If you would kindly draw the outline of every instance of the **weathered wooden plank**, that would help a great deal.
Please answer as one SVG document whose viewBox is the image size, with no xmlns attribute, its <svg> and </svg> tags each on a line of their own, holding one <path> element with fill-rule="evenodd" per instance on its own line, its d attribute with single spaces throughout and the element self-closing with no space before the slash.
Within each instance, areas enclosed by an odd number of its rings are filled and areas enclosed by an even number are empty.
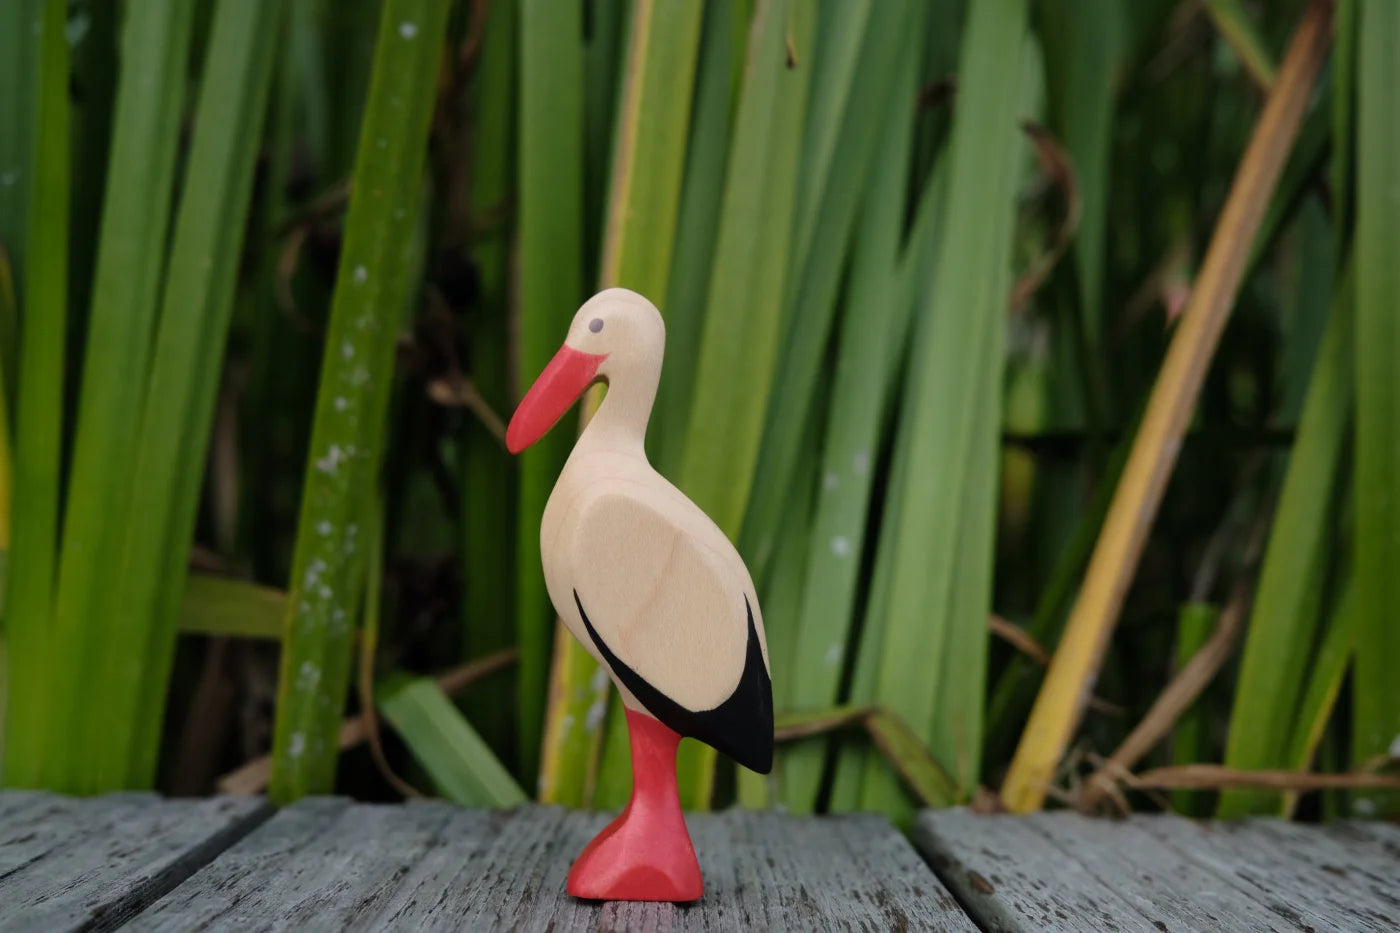
<svg viewBox="0 0 1400 933">
<path fill-rule="evenodd" d="M 1219 875 L 1249 893 L 1300 929 L 1331 930 L 1392 931 L 1397 929 L 1396 917 L 1380 908 L 1345 878 L 1340 878 L 1299 857 L 1295 849 L 1286 848 L 1258 832 L 1261 821 L 1230 823 L 1203 823 L 1170 816 L 1140 816 L 1131 820 L 1183 857 Z M 1322 838 L 1315 831 L 1311 838 Z"/>
<path fill-rule="evenodd" d="M 1083 864 L 1096 878 L 1131 903 L 1161 929 L 1211 931 L 1229 930 L 1241 933 L 1279 933 L 1303 928 L 1276 913 L 1217 873 L 1205 869 L 1168 848 L 1142 828 L 1129 822 L 1089 818 L 1073 812 L 1038 813 L 1027 820 L 1069 856 Z"/>
<path fill-rule="evenodd" d="M 0 882 L 46 854 L 66 840 L 84 831 L 84 823 L 71 815 L 78 803 L 75 799 L 35 792 L 7 792 L 0 795 Z"/>
<path fill-rule="evenodd" d="M 1079 862 L 1021 817 L 977 815 L 963 808 L 922 812 L 915 823 L 914 840 L 942 880 L 984 929 L 995 931 L 1126 931 L 1154 933 L 1162 929 Z"/>
<path fill-rule="evenodd" d="M 338 929 L 381 925 L 417 899 L 432 902 L 441 888 L 443 878 L 463 870 L 475 849 L 483 845 L 493 829 L 488 815 L 431 803 L 406 807 L 386 805 L 352 805 L 342 798 L 307 799 L 278 813 L 273 819 L 217 859 L 134 922 L 131 930 L 181 930 L 206 927 L 247 930 L 312 926 Z"/>
<path fill-rule="evenodd" d="M 12 810 L 13 798 L 6 801 L 8 817 L 0 833 L 0 930 L 53 932 L 65 930 L 114 928 L 174 887 L 271 812 L 263 801 L 246 798 L 162 801 L 150 794 L 117 794 L 83 801 L 32 793 Z"/>
<path fill-rule="evenodd" d="M 51 795 L 40 791 L 22 790 L 7 790 L 0 793 L 0 826 L 5 825 L 23 811 L 29 809 L 46 799 L 51 799 Z"/>
<path fill-rule="evenodd" d="M 804 820 L 774 814 L 736 811 L 687 817 L 707 882 L 706 896 L 695 905 L 599 903 L 574 900 L 563 889 L 571 859 L 606 822 L 607 816 L 532 805 L 508 812 L 469 811 L 436 802 L 397 807 L 351 805 L 339 800 L 308 800 L 292 806 L 238 843 L 133 922 L 131 930 L 277 930 L 311 926 L 338 929 L 509 929 L 596 930 L 901 929 L 974 931 L 975 927 L 901 836 L 880 817 L 856 817 Z"/>
<path fill-rule="evenodd" d="M 1299 862 L 1331 876 L 1379 908 L 1392 919 L 1392 928 L 1400 930 L 1400 864 L 1372 846 L 1370 834 L 1338 826 L 1332 833 L 1322 832 L 1316 827 L 1274 819 L 1248 822 L 1248 831 L 1259 836 L 1263 845 L 1273 845 L 1289 853 Z"/>
<path fill-rule="evenodd" d="M 1389 862 L 1393 873 L 1395 864 L 1400 863 L 1400 824 L 1368 820 L 1351 820 L 1323 827 L 1325 831 L 1333 833 L 1352 844 L 1357 835 L 1367 838 L 1375 845 Z"/>
</svg>

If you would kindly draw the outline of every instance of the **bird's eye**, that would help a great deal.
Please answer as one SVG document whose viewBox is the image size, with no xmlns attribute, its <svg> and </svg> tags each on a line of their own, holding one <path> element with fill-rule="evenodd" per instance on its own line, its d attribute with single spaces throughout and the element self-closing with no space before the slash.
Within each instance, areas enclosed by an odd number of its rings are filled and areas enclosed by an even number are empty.
<svg viewBox="0 0 1400 933">
<path fill-rule="evenodd" d="M 604 321 L 600 318 L 594 318 L 589 323 L 589 330 L 593 333 L 598 333 L 603 329 Z"/>
</svg>

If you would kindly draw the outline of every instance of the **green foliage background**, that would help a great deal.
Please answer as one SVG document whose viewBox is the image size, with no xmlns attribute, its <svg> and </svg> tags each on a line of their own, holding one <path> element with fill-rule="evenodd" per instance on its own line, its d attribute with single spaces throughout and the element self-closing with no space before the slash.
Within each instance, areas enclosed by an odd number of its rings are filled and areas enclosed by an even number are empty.
<svg viewBox="0 0 1400 933">
<path fill-rule="evenodd" d="M 567 422 L 518 461 L 504 453 L 501 424 L 559 342 L 576 307 L 598 288 L 620 285 L 645 293 L 666 315 L 669 354 L 647 445 L 655 464 L 713 516 L 749 561 L 765 608 L 782 743 L 774 775 L 760 779 L 686 742 L 680 770 L 685 805 L 781 805 L 793 811 L 950 805 L 1002 784 L 1144 410 L 1265 97 L 1289 78 L 1288 39 L 1307 16 L 1321 17 L 1334 40 L 1256 238 L 1229 245 L 1250 260 L 1220 345 L 1192 348 L 1209 370 L 1181 444 L 1153 452 L 1174 470 L 1104 656 L 1081 687 L 1088 704 L 1054 782 L 1070 798 L 1216 632 L 1227 660 L 1131 768 L 1217 762 L 1236 769 L 1352 771 L 1385 779 L 1400 733 L 1395 597 L 1400 495 L 1400 98 L 1400 11 L 1388 0 L 569 0 L 12 0 L 0 9 L 0 536 L 6 557 L 0 670 L 4 784 L 91 793 L 132 786 L 205 793 L 249 760 L 278 800 L 334 790 L 391 799 L 408 783 L 468 804 L 507 805 L 530 796 L 576 806 L 620 807 L 629 785 L 621 710 L 590 659 L 557 627 L 538 568 L 538 518 L 572 438 Z M 1240 790 L 1174 794 L 1172 806 L 1196 813 L 1295 812 L 1299 795 Z M 1307 813 L 1375 815 L 1400 811 L 1400 794 L 1382 789 L 1302 797 Z M 384 715 L 368 753 L 343 730 L 368 704 Z"/>
</svg>

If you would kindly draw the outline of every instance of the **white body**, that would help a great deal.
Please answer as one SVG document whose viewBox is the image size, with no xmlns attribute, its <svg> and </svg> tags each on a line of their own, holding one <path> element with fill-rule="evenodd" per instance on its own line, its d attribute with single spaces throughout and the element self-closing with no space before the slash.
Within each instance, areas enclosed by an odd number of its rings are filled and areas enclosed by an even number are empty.
<svg viewBox="0 0 1400 933">
<path fill-rule="evenodd" d="M 548 500 L 541 527 L 543 570 L 550 597 L 563 622 L 596 659 L 603 659 L 583 623 L 575 597 L 576 592 L 597 635 L 622 662 L 673 700 L 691 711 L 712 710 L 734 692 L 745 665 L 750 608 L 767 668 L 768 662 L 761 615 L 751 577 L 732 543 L 713 521 L 649 464 L 642 445 L 660 373 L 665 331 L 659 314 L 646 298 L 615 288 L 597 295 L 578 311 L 566 344 L 583 352 L 608 355 L 597 374 L 609 383 L 608 393 L 578 441 Z M 628 708 L 648 712 L 612 674 Z"/>
</svg>

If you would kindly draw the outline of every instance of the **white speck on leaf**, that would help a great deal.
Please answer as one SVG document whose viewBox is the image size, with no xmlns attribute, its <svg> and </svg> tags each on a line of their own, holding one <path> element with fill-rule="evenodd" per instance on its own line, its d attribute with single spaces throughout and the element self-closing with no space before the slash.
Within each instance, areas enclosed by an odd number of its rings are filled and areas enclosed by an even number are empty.
<svg viewBox="0 0 1400 933">
<path fill-rule="evenodd" d="M 331 534 L 333 530 L 333 526 L 331 522 L 327 520 L 322 520 L 317 524 L 316 529 L 318 533 L 323 536 L 327 536 Z"/>
<path fill-rule="evenodd" d="M 312 661 L 304 661 L 299 669 L 298 680 L 299 689 L 308 690 L 314 689 L 319 682 L 320 672 L 317 666 Z"/>
<path fill-rule="evenodd" d="M 332 597 L 333 591 L 328 585 L 322 584 L 318 590 L 318 594 L 323 600 L 328 600 Z"/>
<path fill-rule="evenodd" d="M 339 464 L 346 458 L 346 454 L 337 444 L 332 444 L 324 457 L 320 458 L 316 461 L 316 466 L 319 471 L 328 474 L 335 474 Z"/>
<path fill-rule="evenodd" d="M 839 478 L 835 472 L 827 471 L 823 477 L 823 488 L 827 491 L 833 491 L 837 489 L 839 485 Z"/>
<path fill-rule="evenodd" d="M 303 584 L 304 589 L 312 589 L 318 582 L 321 574 L 327 569 L 324 561 L 318 558 L 310 563 L 307 568 Z"/>
<path fill-rule="evenodd" d="M 363 385 L 369 381 L 370 375 L 367 369 L 362 366 L 357 366 L 350 376 L 350 381 L 352 385 L 357 386 Z"/>
<path fill-rule="evenodd" d="M 829 666 L 835 666 L 840 662 L 843 652 L 842 645 L 838 642 L 833 642 L 828 649 L 825 656 L 825 663 Z"/>
<path fill-rule="evenodd" d="M 601 666 L 595 670 L 591 680 L 591 686 L 594 693 L 601 693 L 606 689 L 608 681 L 608 676 L 606 670 Z"/>
<path fill-rule="evenodd" d="M 593 732 L 599 729 L 606 717 L 607 705 L 606 697 L 600 697 L 590 705 L 585 718 L 585 729 L 589 732 Z"/>
<path fill-rule="evenodd" d="M 1400 734 L 1397 734 L 1392 740 L 1388 749 L 1388 757 L 1396 760 L 1400 760 Z"/>
<path fill-rule="evenodd" d="M 417 34 L 418 28 L 415 23 L 408 21 L 400 23 L 399 30 L 400 35 L 406 40 L 412 40 Z"/>
<path fill-rule="evenodd" d="M 831 549 L 833 554 L 838 557 L 845 557 L 851 554 L 851 545 L 849 539 L 844 536 L 839 535 L 832 538 L 831 543 Z"/>
<path fill-rule="evenodd" d="M 565 714 L 561 721 L 561 726 L 564 733 L 571 731 L 575 723 L 575 717 L 571 714 Z"/>
<path fill-rule="evenodd" d="M 333 400 L 333 407 L 338 411 L 345 411 L 348 407 L 348 402 L 346 398 L 342 396 L 336 396 Z"/>
<path fill-rule="evenodd" d="M 18 178 L 18 174 L 15 170 L 5 171 L 4 175 L 0 175 L 0 182 L 6 187 L 10 187 L 14 185 Z"/>
<path fill-rule="evenodd" d="M 358 265 L 354 268 L 352 276 L 355 284 L 363 284 L 367 279 L 368 273 L 367 268 L 363 265 Z"/>
<path fill-rule="evenodd" d="M 866 450 L 859 450 L 854 454 L 852 462 L 852 472 L 857 476 L 863 476 L 868 473 L 870 466 L 870 453 Z"/>
<path fill-rule="evenodd" d="M 288 755 L 292 758 L 297 758 L 301 756 L 305 749 L 305 735 L 299 731 L 291 735 L 288 745 Z"/>
<path fill-rule="evenodd" d="M 354 357 L 354 346 L 348 341 L 344 341 L 341 348 L 341 354 L 344 359 L 349 360 Z"/>
</svg>

